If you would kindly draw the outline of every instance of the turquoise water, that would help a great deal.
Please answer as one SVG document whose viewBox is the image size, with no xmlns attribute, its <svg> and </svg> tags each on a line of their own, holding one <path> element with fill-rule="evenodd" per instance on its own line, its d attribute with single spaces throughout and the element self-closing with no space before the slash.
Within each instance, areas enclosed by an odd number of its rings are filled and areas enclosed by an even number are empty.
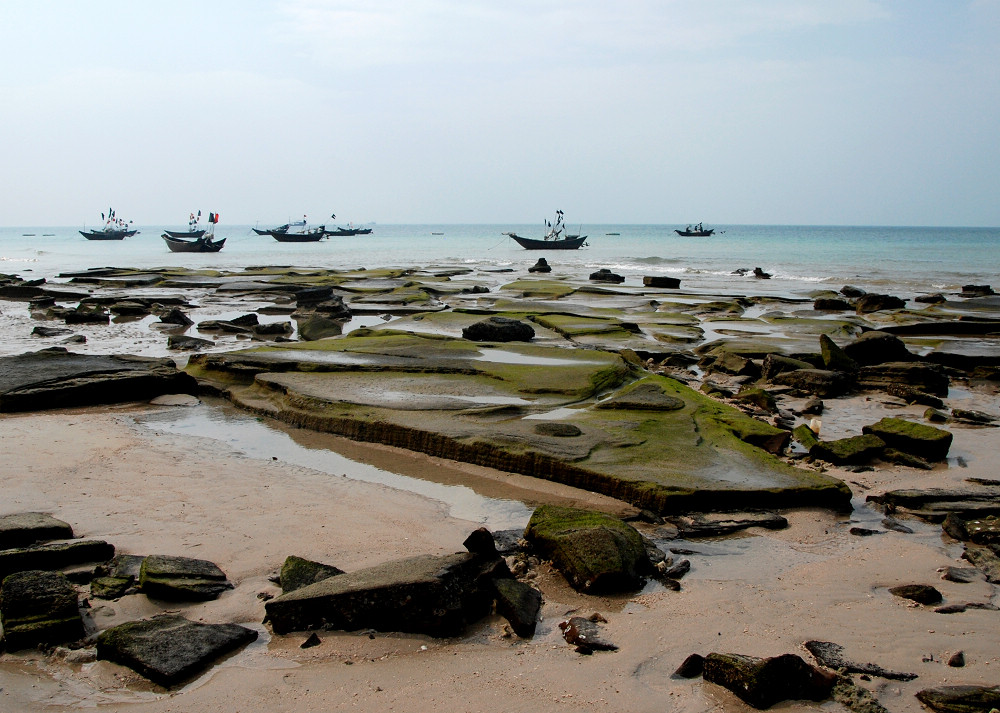
<svg viewBox="0 0 1000 713">
<path fill-rule="evenodd" d="M 327 239 L 318 243 L 288 244 L 251 233 L 249 225 L 217 226 L 217 236 L 228 238 L 221 254 L 171 254 L 159 237 L 162 227 L 140 227 L 140 234 L 122 241 L 86 241 L 74 227 L 0 228 L 0 272 L 51 278 L 63 272 L 102 266 L 144 267 L 179 266 L 233 269 L 257 265 L 288 265 L 342 269 L 385 267 L 465 266 L 481 270 L 512 269 L 521 273 L 543 255 L 558 271 L 582 274 L 605 266 L 635 281 L 646 275 L 680 276 L 683 288 L 725 292 L 803 295 L 817 289 L 838 289 L 845 284 L 907 297 L 925 292 L 959 289 L 963 284 L 1000 284 L 1000 228 L 973 228 L 801 226 L 715 226 L 717 234 L 707 238 L 684 238 L 674 234 L 674 225 L 569 225 L 570 231 L 589 234 L 588 245 L 579 251 L 526 252 L 503 234 L 509 230 L 528 237 L 542 237 L 543 225 L 532 225 L 374 225 L 372 235 Z M 773 275 L 772 280 L 763 281 L 731 274 L 738 269 L 759 267 Z"/>
</svg>

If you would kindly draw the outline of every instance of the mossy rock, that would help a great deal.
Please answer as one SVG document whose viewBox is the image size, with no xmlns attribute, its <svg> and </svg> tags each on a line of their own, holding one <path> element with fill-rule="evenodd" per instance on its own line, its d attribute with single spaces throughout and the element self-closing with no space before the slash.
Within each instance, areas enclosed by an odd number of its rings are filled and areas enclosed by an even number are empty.
<svg viewBox="0 0 1000 713">
<path fill-rule="evenodd" d="M 802 445 L 807 451 L 820 442 L 817 435 L 807 424 L 800 424 L 793 429 L 792 434 L 792 438 Z"/>
<path fill-rule="evenodd" d="M 497 598 L 497 612 L 509 622 L 515 633 L 522 638 L 531 638 L 535 632 L 542 604 L 542 597 L 541 592 L 527 584 L 514 579 L 503 578 L 494 580 Z"/>
<path fill-rule="evenodd" d="M 887 417 L 874 424 L 863 426 L 863 433 L 876 435 L 888 445 L 903 452 L 912 454 L 933 462 L 942 460 L 946 457 L 953 439 L 953 433 L 928 425 L 895 418 Z"/>
<path fill-rule="evenodd" d="M 116 599 L 124 596 L 135 583 L 135 578 L 130 576 L 122 577 L 103 576 L 92 579 L 90 583 L 91 596 L 95 598 L 104 599 Z"/>
<path fill-rule="evenodd" d="M 288 556 L 284 562 L 280 572 L 280 585 L 284 594 L 333 576 L 343 574 L 344 571 L 334 566 L 320 563 L 295 556 Z"/>
<path fill-rule="evenodd" d="M 867 463 L 881 456 L 887 444 L 877 436 L 870 434 L 866 434 L 829 441 L 817 441 L 809 450 L 810 455 L 814 457 L 836 465 L 855 464 Z"/>
<path fill-rule="evenodd" d="M 733 397 L 734 402 L 742 404 L 755 406 L 765 411 L 772 413 L 777 412 L 777 405 L 774 396 L 761 388 L 751 387 L 742 390 Z"/>
<path fill-rule="evenodd" d="M 822 334 L 819 339 L 823 363 L 826 368 L 833 371 L 840 371 L 850 373 L 856 372 L 859 366 L 855 360 L 850 357 L 826 334 Z"/>
<path fill-rule="evenodd" d="M 4 578 L 0 590 L 0 622 L 3 628 L 3 640 L 7 651 L 15 651 L 43 644 L 67 643 L 82 638 L 85 632 L 79 609 L 76 589 L 63 573 L 39 570 L 29 570 L 11 574 Z"/>
<path fill-rule="evenodd" d="M 576 590 L 589 593 L 623 591 L 633 591 L 641 586 L 651 567 L 641 535 L 633 527 L 611 516 L 592 511 L 553 506 L 542 506 L 535 510 L 525 531 L 525 538 L 531 542 L 543 556 L 550 559 Z"/>
<path fill-rule="evenodd" d="M 233 587 L 223 571 L 211 561 L 183 557 L 160 555 L 149 555 L 143 561 L 140 569 L 139 584 L 143 593 L 150 597 L 171 601 L 201 601 L 215 599 L 222 592 Z"/>
</svg>

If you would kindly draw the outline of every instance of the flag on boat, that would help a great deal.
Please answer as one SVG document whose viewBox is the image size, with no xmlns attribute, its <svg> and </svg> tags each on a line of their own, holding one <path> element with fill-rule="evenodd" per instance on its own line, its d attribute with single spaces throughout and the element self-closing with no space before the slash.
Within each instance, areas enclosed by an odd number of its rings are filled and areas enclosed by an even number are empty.
<svg viewBox="0 0 1000 713">
<path fill-rule="evenodd" d="M 208 221 L 211 224 L 215 224 L 219 222 L 219 214 L 210 212 L 209 216 Z"/>
</svg>

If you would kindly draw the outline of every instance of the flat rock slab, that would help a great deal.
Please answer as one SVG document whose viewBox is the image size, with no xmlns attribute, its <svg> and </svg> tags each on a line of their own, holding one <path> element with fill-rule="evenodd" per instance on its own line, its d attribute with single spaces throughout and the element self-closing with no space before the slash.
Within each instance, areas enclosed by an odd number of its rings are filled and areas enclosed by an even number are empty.
<svg viewBox="0 0 1000 713">
<path fill-rule="evenodd" d="M 13 412 L 142 400 L 147 400 L 166 393 L 197 393 L 197 385 L 193 378 L 178 369 L 171 360 L 129 356 L 78 354 L 57 347 L 34 352 L 0 358 L 0 412 Z"/>
<path fill-rule="evenodd" d="M 64 643 L 83 638 L 84 628 L 77 602 L 77 592 L 66 576 L 61 573 L 37 570 L 14 573 L 4 578 L 0 592 L 0 623 L 3 627 L 3 639 L 7 650 L 14 651 L 43 644 Z"/>
<path fill-rule="evenodd" d="M 183 557 L 160 555 L 149 555 L 142 562 L 139 574 L 139 586 L 147 596 L 170 601 L 202 601 L 214 599 L 224 591 L 233 587 L 220 567 L 209 561 Z"/>
<path fill-rule="evenodd" d="M 73 537 L 72 526 L 45 513 L 27 512 L 0 516 L 0 549 L 23 547 L 44 541 L 68 539 Z"/>
<path fill-rule="evenodd" d="M 101 632 L 97 641 L 97 654 L 99 659 L 112 661 L 128 667 L 164 687 L 170 687 L 188 680 L 208 667 L 217 659 L 257 639 L 258 633 L 254 630 L 235 624 L 208 624 L 190 621 L 179 615 L 166 615 L 147 620 L 129 622 Z"/>
<path fill-rule="evenodd" d="M 992 686 L 958 685 L 925 689 L 917 693 L 916 697 L 925 705 L 932 710 L 941 713 L 971 713 L 980 711 L 984 712 L 1000 708 L 1000 686 Z"/>
<path fill-rule="evenodd" d="M 432 636 L 448 636 L 460 633 L 466 625 L 489 614 L 494 600 L 493 578 L 509 574 L 501 558 L 485 558 L 468 552 L 441 556 L 425 555 L 389 562 L 369 568 L 331 577 L 272 599 L 265 604 L 268 620 L 276 634 L 325 628 L 350 631 L 369 628 L 377 630 L 428 634 Z"/>
<path fill-rule="evenodd" d="M 61 542 L 10 549 L 0 551 L 0 579 L 14 572 L 33 570 L 53 570 L 82 564 L 104 562 L 112 558 L 115 552 L 114 546 L 102 540 L 76 540 L 68 542 Z"/>
</svg>

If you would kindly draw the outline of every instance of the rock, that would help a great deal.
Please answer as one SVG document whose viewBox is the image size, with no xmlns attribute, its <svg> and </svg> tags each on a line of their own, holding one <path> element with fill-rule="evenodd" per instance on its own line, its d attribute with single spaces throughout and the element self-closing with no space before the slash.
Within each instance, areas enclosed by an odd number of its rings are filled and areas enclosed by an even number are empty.
<svg viewBox="0 0 1000 713">
<path fill-rule="evenodd" d="M 109 308 L 110 312 L 118 316 L 144 316 L 150 314 L 151 309 L 148 304 L 139 302 L 124 300 L 112 304 Z"/>
<path fill-rule="evenodd" d="M 981 579 L 981 574 L 977 569 L 966 567 L 957 567 L 949 566 L 942 569 L 941 579 L 958 583 L 970 583 Z"/>
<path fill-rule="evenodd" d="M 831 441 L 819 441 L 809 449 L 809 454 L 813 457 L 838 465 L 867 463 L 881 456 L 886 446 L 886 442 L 874 435 L 866 434 L 864 435 L 844 438 Z"/>
<path fill-rule="evenodd" d="M 576 646 L 578 652 L 588 654 L 598 650 L 611 651 L 617 650 L 618 646 L 602 638 L 600 634 L 600 630 L 596 623 L 590 619 L 582 617 L 573 617 L 558 624 L 562 631 L 564 639 L 569 643 Z"/>
<path fill-rule="evenodd" d="M 767 529 L 776 530 L 788 528 L 788 520 L 777 513 L 766 513 L 745 513 L 743 517 L 736 517 L 732 514 L 700 514 L 672 518 L 672 522 L 678 529 L 678 536 L 685 539 L 726 536 L 753 527 L 762 527 Z"/>
<path fill-rule="evenodd" d="M 672 411 L 682 409 L 685 405 L 683 400 L 666 393 L 660 385 L 653 383 L 642 383 L 630 390 L 618 393 L 600 402 L 595 407 L 599 409 L 657 411 Z"/>
<path fill-rule="evenodd" d="M 976 425 L 984 425 L 993 424 L 997 419 L 996 417 L 983 412 L 958 408 L 952 408 L 951 415 L 953 419 L 966 423 Z"/>
<path fill-rule="evenodd" d="M 881 294 L 865 294 L 855 299 L 855 308 L 858 314 L 862 314 L 891 309 L 900 309 L 905 307 L 905 300 L 899 298 L 894 296 Z"/>
<path fill-rule="evenodd" d="M 990 285 L 963 285 L 960 297 L 967 298 L 981 297 L 996 294 Z"/>
<path fill-rule="evenodd" d="M 320 563 L 295 556 L 288 556 L 282 566 L 279 577 L 280 584 L 283 593 L 287 593 L 330 577 L 339 575 L 345 572 L 334 566 Z"/>
<path fill-rule="evenodd" d="M 266 337 L 275 336 L 287 336 L 293 333 L 294 329 L 291 322 L 287 321 L 277 321 L 275 322 L 258 324 L 252 328 L 253 333 L 258 336 Z"/>
<path fill-rule="evenodd" d="M 39 325 L 34 327 L 31 334 L 41 337 L 47 337 L 64 336 L 70 334 L 73 330 L 61 327 L 48 327 Z"/>
<path fill-rule="evenodd" d="M 68 542 L 43 544 L 20 548 L 13 548 L 0 551 L 0 579 L 14 572 L 32 570 L 54 570 L 81 564 L 103 562 L 114 557 L 114 546 L 102 540 L 73 540 Z"/>
<path fill-rule="evenodd" d="M 876 365 L 865 366 L 860 369 L 857 376 L 857 386 L 866 389 L 878 389 L 886 391 L 898 390 L 902 393 L 911 393 L 923 392 L 939 396 L 948 396 L 949 379 L 942 369 L 936 365 L 911 362 L 888 362 Z"/>
<path fill-rule="evenodd" d="M 639 588 L 652 567 L 647 556 L 641 535 L 633 527 L 611 516 L 592 511 L 545 505 L 535 510 L 525 531 L 525 539 L 532 543 L 542 556 L 553 561 L 554 565 L 577 591 L 590 592 L 634 591 Z"/>
<path fill-rule="evenodd" d="M 942 524 L 942 529 L 952 537 L 963 542 L 970 542 L 980 545 L 987 545 L 993 543 L 1000 543 L 1000 517 L 994 516 L 988 516 L 980 518 L 963 518 L 953 513 L 949 513 Z"/>
<path fill-rule="evenodd" d="M 575 437 L 583 434 L 580 428 L 572 424 L 561 422 L 541 422 L 534 425 L 534 432 L 540 435 L 563 438 L 568 437 Z"/>
<path fill-rule="evenodd" d="M 914 301 L 921 303 L 934 304 L 940 304 L 945 302 L 946 298 L 940 293 L 932 293 L 930 294 L 920 295 L 914 298 Z"/>
<path fill-rule="evenodd" d="M 319 645 L 323 642 L 321 640 L 315 632 L 312 632 L 300 646 L 301 649 L 311 648 Z"/>
<path fill-rule="evenodd" d="M 938 409 L 945 407 L 943 401 L 939 398 L 906 384 L 898 383 L 888 383 L 883 387 L 887 394 L 894 396 L 903 400 L 910 404 L 919 404 Z M 881 367 L 870 367 L 873 369 L 879 369 L 888 365 L 881 365 Z"/>
<path fill-rule="evenodd" d="M 643 285 L 647 287 L 673 289 L 678 289 L 680 286 L 680 279 L 678 278 L 663 276 L 643 276 Z"/>
<path fill-rule="evenodd" d="M 101 308 L 95 308 L 85 307 L 81 305 L 78 308 L 65 311 L 62 316 L 67 324 L 110 324 L 110 315 Z"/>
<path fill-rule="evenodd" d="M 45 350 L 0 358 L 0 412 L 27 411 L 133 401 L 144 401 L 164 393 L 197 393 L 197 384 L 193 377 L 178 369 L 172 360 L 129 356 L 72 354 L 63 348 L 54 347 Z"/>
<path fill-rule="evenodd" d="M 827 668 L 848 673 L 855 673 L 879 677 L 891 680 L 908 681 L 918 677 L 916 673 L 895 672 L 870 663 L 856 663 L 844 658 L 843 653 L 844 648 L 840 645 L 832 642 L 812 640 L 804 642 L 805 648 L 815 657 L 819 664 Z"/>
<path fill-rule="evenodd" d="M 841 288 L 840 293 L 849 298 L 855 299 L 863 296 L 868 293 L 863 289 L 848 285 Z"/>
<path fill-rule="evenodd" d="M 927 408 L 924 413 L 924 418 L 928 421 L 934 423 L 944 423 L 948 422 L 949 418 L 947 414 L 934 408 Z"/>
<path fill-rule="evenodd" d="M 963 651 L 957 651 L 948 659 L 947 664 L 950 667 L 960 668 L 965 666 L 966 663 L 964 653 Z"/>
<path fill-rule="evenodd" d="M 493 559 L 499 557 L 495 541 L 491 532 L 486 527 L 480 527 L 471 533 L 463 542 L 463 546 L 471 553 Z"/>
<path fill-rule="evenodd" d="M 722 351 L 714 355 L 714 359 L 708 360 L 703 360 L 703 366 L 709 366 L 709 371 L 720 372 L 740 376 L 750 376 L 754 378 L 760 377 L 761 373 L 760 368 L 752 360 L 729 351 Z"/>
<path fill-rule="evenodd" d="M 326 300 L 309 305 L 304 305 L 298 309 L 299 312 L 308 309 L 320 316 L 324 316 L 330 319 L 345 321 L 350 319 L 353 315 L 352 310 L 344 302 L 340 296 L 335 295 Z"/>
<path fill-rule="evenodd" d="M 821 334 L 819 340 L 823 365 L 829 370 L 853 373 L 858 370 L 858 363 L 853 359 L 842 349 L 826 334 Z"/>
<path fill-rule="evenodd" d="M 741 389 L 733 398 L 733 401 L 740 404 L 751 405 L 770 413 L 777 413 L 777 405 L 774 396 L 763 389 L 753 387 Z"/>
<path fill-rule="evenodd" d="M 589 279 L 593 281 L 616 283 L 622 283 L 625 281 L 625 277 L 612 272 L 606 268 L 602 268 L 595 272 L 590 274 Z"/>
<path fill-rule="evenodd" d="M 883 460 L 903 466 L 925 470 L 931 470 L 934 468 L 933 464 L 924 459 L 912 454 L 904 452 L 894 448 L 886 448 L 881 456 Z"/>
<path fill-rule="evenodd" d="M 534 635 L 542 604 L 542 595 L 540 591 L 526 584 L 510 578 L 496 579 L 493 583 L 496 590 L 496 598 L 497 612 L 508 621 L 516 634 L 522 638 L 530 638 Z"/>
<path fill-rule="evenodd" d="M 106 599 L 116 599 L 125 595 L 135 585 L 135 577 L 130 576 L 124 577 L 112 577 L 102 576 L 91 579 L 90 586 L 91 596 L 95 598 Z"/>
<path fill-rule="evenodd" d="M 958 686 L 945 686 L 921 690 L 915 696 L 930 709 L 939 713 L 985 713 L 994 709 L 1000 709 L 1000 686 L 956 685 Z"/>
<path fill-rule="evenodd" d="M 815 396 L 811 396 L 805 403 L 799 413 L 802 415 L 819 415 L 823 413 L 824 408 L 824 404 L 822 400 Z"/>
<path fill-rule="evenodd" d="M 848 392 L 853 384 L 852 378 L 844 372 L 819 369 L 798 369 L 778 374 L 774 379 L 772 383 L 789 386 L 799 391 L 825 398 L 830 398 L 840 396 Z"/>
<path fill-rule="evenodd" d="M 160 322 L 166 324 L 181 326 L 185 326 L 185 327 L 193 325 L 195 323 L 186 314 L 179 309 L 175 307 L 160 316 Z"/>
<path fill-rule="evenodd" d="M 139 585 L 143 593 L 149 597 L 171 601 L 203 601 L 217 598 L 220 593 L 233 587 L 222 570 L 211 561 L 183 557 L 163 555 L 150 555 L 143 560 L 139 575 Z"/>
<path fill-rule="evenodd" d="M 201 338 L 182 335 L 169 335 L 167 342 L 167 348 L 173 350 L 198 351 L 204 348 L 215 347 L 214 341 Z"/>
<path fill-rule="evenodd" d="M 807 424 L 800 424 L 793 429 L 792 433 L 792 437 L 808 451 L 814 446 L 820 443 L 817 435 Z"/>
<path fill-rule="evenodd" d="M 694 678 L 702 675 L 704 666 L 704 657 L 698 654 L 692 654 L 687 657 L 675 671 L 672 676 L 687 679 Z"/>
<path fill-rule="evenodd" d="M 45 513 L 29 512 L 0 516 L 0 549 L 4 549 L 28 546 L 43 541 L 61 539 L 71 539 L 73 535 L 72 526 Z"/>
<path fill-rule="evenodd" d="M 294 294 L 296 305 L 300 307 L 305 306 L 309 306 L 329 300 L 333 297 L 332 286 L 317 286 L 315 287 L 307 287 L 299 290 Z"/>
<path fill-rule="evenodd" d="M 323 316 L 315 315 L 298 321 L 298 335 L 302 340 L 309 341 L 313 341 L 341 335 L 343 331 L 343 322 L 335 320 Z"/>
<path fill-rule="evenodd" d="M 725 687 L 754 708 L 763 709 L 785 700 L 805 700 L 821 701 L 828 698 L 837 679 L 835 675 L 821 670 L 808 664 L 798 656 L 789 654 L 764 659 L 745 655 L 712 653 L 705 657 L 703 676 L 705 680 Z"/>
<path fill-rule="evenodd" d="M 940 603 L 943 599 L 942 595 L 937 589 L 930 585 L 914 584 L 901 585 L 890 588 L 889 592 L 895 596 L 911 600 L 921 604 L 928 605 Z"/>
<path fill-rule="evenodd" d="M 963 557 L 971 563 L 985 575 L 986 581 L 995 584 L 1000 584 L 1000 556 L 988 547 L 970 544 L 966 545 Z"/>
<path fill-rule="evenodd" d="M 665 568 L 662 573 L 662 576 L 672 579 L 681 579 L 691 570 L 691 564 L 689 560 L 683 559 L 672 565 Z"/>
<path fill-rule="evenodd" d="M 885 417 L 875 424 L 863 426 L 863 433 L 876 435 L 888 445 L 901 451 L 934 462 L 943 460 L 947 455 L 953 437 L 951 433 L 928 425 L 895 418 Z"/>
<path fill-rule="evenodd" d="M 8 575 L 3 580 L 0 589 L 0 622 L 3 628 L 3 641 L 8 652 L 44 644 L 71 642 L 83 637 L 85 632 L 77 601 L 77 591 L 63 573 L 37 570 L 27 570 Z"/>
<path fill-rule="evenodd" d="M 509 572 L 501 558 L 487 558 L 469 553 L 457 553 L 443 556 L 421 555 L 331 577 L 272 599 L 265 604 L 268 620 L 276 634 L 322 628 L 348 630 L 369 629 L 426 634 L 440 637 L 458 634 L 470 623 L 490 614 L 495 596 L 493 579 L 509 577 Z"/>
<path fill-rule="evenodd" d="M 755 267 L 753 270 L 753 274 L 755 278 L 760 279 L 769 279 L 773 276 L 771 274 L 766 272 L 760 267 Z"/>
<path fill-rule="evenodd" d="M 771 353 L 765 356 L 761 370 L 761 378 L 767 381 L 771 381 L 773 377 L 781 373 L 801 369 L 810 369 L 814 366 L 807 362 L 778 354 Z"/>
<path fill-rule="evenodd" d="M 846 300 L 835 298 L 819 298 L 814 301 L 813 306 L 814 310 L 829 311 L 846 311 L 853 310 L 854 306 Z"/>
<path fill-rule="evenodd" d="M 530 341 L 535 337 L 534 329 L 527 323 L 515 319 L 494 315 L 485 320 L 470 325 L 462 330 L 462 337 L 472 341 L 483 342 L 497 342 Z"/>
<path fill-rule="evenodd" d="M 219 657 L 236 650 L 255 640 L 258 635 L 256 631 L 236 624 L 209 624 L 190 621 L 179 615 L 163 615 L 150 619 L 125 623 L 101 632 L 97 640 L 97 654 L 99 659 L 112 661 L 131 668 L 155 683 L 168 688 L 188 680 L 207 668 Z"/>
<path fill-rule="evenodd" d="M 552 269 L 547 262 L 546 258 L 539 258 L 535 264 L 528 269 L 529 273 L 550 273 Z"/>
<path fill-rule="evenodd" d="M 865 366 L 891 362 L 899 362 L 912 361 L 916 358 L 910 353 L 901 339 L 890 333 L 879 331 L 868 331 L 843 347 L 843 351 L 846 355 L 860 366 Z"/>
</svg>

